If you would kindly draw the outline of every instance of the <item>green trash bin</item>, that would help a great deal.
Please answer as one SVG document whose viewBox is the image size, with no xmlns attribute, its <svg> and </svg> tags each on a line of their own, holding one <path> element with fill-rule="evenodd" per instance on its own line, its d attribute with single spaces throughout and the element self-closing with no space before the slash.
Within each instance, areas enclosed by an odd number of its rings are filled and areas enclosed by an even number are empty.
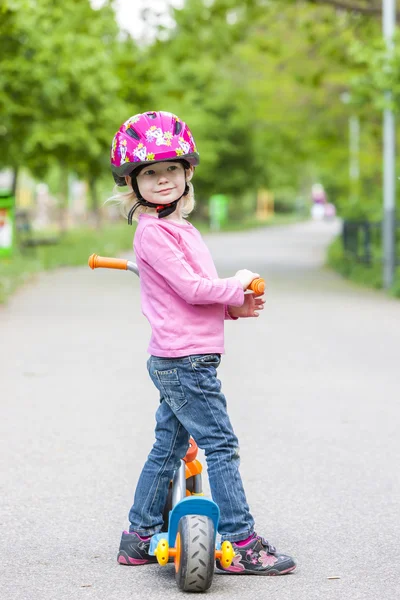
<svg viewBox="0 0 400 600">
<path fill-rule="evenodd" d="M 223 194 L 215 194 L 209 198 L 209 205 L 210 225 L 211 229 L 215 231 L 219 231 L 222 224 L 226 222 L 228 214 L 228 205 L 229 201 L 227 196 Z"/>
<path fill-rule="evenodd" d="M 15 199 L 13 195 L 4 191 L 0 191 L 0 258 L 7 257 L 11 255 L 13 251 L 15 232 L 14 226 L 15 204 Z"/>
</svg>

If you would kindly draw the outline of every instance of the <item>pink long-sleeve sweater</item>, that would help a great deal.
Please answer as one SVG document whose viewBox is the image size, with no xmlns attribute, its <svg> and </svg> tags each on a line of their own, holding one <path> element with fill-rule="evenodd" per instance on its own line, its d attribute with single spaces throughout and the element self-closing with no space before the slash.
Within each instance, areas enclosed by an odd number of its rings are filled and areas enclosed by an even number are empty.
<svg viewBox="0 0 400 600">
<path fill-rule="evenodd" d="M 198 230 L 188 222 L 180 223 L 164 219 L 159 219 L 147 214 L 141 214 L 134 238 L 134 248 L 140 273 L 142 311 L 151 325 L 152 333 L 148 353 L 161 357 L 178 357 L 206 353 L 224 353 L 224 320 L 227 316 L 226 305 L 241 306 L 244 301 L 244 292 L 238 279 L 232 277 L 223 279 L 219 278 L 211 255 Z"/>
</svg>

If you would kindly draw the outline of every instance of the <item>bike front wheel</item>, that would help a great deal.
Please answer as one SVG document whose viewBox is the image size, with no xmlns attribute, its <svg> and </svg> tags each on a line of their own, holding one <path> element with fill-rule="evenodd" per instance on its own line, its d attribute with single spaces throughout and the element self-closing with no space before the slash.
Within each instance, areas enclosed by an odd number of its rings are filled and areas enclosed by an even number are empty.
<svg viewBox="0 0 400 600">
<path fill-rule="evenodd" d="M 180 589 L 186 592 L 205 592 L 211 585 L 214 573 L 215 557 L 215 534 L 213 521 L 209 517 L 202 515 L 188 515 L 181 518 L 179 522 L 177 537 L 175 542 L 176 552 L 175 562 L 176 582 Z"/>
</svg>

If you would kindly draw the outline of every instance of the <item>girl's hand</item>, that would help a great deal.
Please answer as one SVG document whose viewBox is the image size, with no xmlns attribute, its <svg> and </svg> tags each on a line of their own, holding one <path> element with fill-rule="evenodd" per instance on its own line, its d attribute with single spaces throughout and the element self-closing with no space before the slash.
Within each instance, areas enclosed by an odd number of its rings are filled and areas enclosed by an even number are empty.
<svg viewBox="0 0 400 600">
<path fill-rule="evenodd" d="M 259 317 L 259 311 L 264 310 L 265 299 L 264 301 L 264 296 L 257 296 L 252 292 L 244 295 L 244 302 L 242 306 L 238 307 L 228 306 L 228 312 L 232 317 L 236 318 Z"/>
<path fill-rule="evenodd" d="M 242 270 L 237 271 L 233 278 L 235 278 L 239 280 L 243 288 L 243 290 L 246 290 L 249 286 L 251 282 L 255 279 L 260 277 L 260 275 L 256 273 L 254 273 L 246 269 L 242 269 Z"/>
</svg>

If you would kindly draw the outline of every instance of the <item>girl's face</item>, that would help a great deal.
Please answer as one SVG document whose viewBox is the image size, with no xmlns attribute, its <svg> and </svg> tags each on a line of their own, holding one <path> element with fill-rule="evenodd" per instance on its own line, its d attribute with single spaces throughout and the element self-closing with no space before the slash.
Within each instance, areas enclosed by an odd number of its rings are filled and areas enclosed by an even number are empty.
<svg viewBox="0 0 400 600">
<path fill-rule="evenodd" d="M 176 200 L 182 196 L 185 190 L 186 182 L 192 178 L 193 172 L 193 167 L 186 171 L 181 162 L 167 162 L 155 163 L 145 167 L 141 170 L 137 177 L 137 183 L 142 197 L 149 202 L 160 204 L 167 204 Z"/>
</svg>

